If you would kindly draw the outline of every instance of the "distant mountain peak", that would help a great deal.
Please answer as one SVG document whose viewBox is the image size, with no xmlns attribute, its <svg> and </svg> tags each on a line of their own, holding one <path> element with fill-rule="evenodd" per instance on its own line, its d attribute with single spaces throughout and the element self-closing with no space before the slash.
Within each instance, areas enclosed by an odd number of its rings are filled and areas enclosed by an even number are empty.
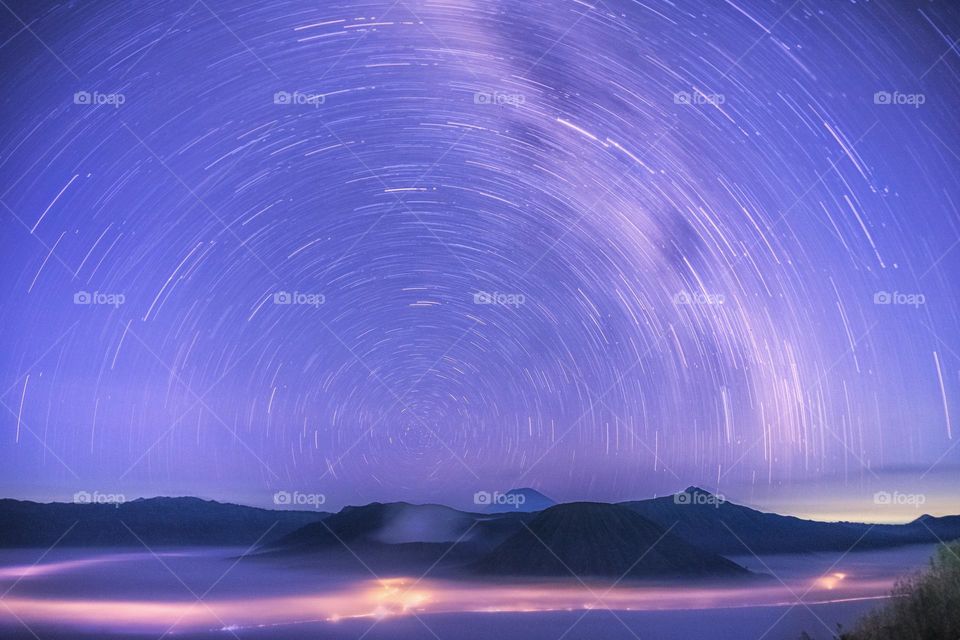
<svg viewBox="0 0 960 640">
<path fill-rule="evenodd" d="M 139 497 L 129 502 L 131 503 L 149 505 L 174 505 L 176 504 L 185 505 L 189 504 L 194 505 L 212 505 L 231 504 L 229 503 L 222 503 L 197 497 L 189 496 L 156 496 L 152 497 Z"/>
<path fill-rule="evenodd" d="M 713 496 L 712 492 L 706 490 L 700 487 L 693 485 L 691 485 L 684 490 L 683 493 L 687 493 L 693 495 L 700 495 Z"/>
<path fill-rule="evenodd" d="M 495 492 L 479 491 L 474 496 L 474 503 L 485 507 L 484 511 L 488 513 L 519 512 L 530 512 L 541 511 L 557 504 L 557 502 L 537 490 L 528 487 L 511 489 L 505 492 Z"/>
<path fill-rule="evenodd" d="M 544 494 L 532 488 L 525 487 L 511 489 L 505 493 L 509 495 L 522 495 L 536 497 L 544 499 L 553 501 Z"/>
</svg>

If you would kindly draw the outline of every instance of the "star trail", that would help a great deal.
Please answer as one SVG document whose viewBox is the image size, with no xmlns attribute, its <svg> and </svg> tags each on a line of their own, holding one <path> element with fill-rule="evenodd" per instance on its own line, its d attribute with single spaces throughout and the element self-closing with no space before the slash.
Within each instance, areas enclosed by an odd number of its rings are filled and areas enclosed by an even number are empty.
<svg viewBox="0 0 960 640">
<path fill-rule="evenodd" d="M 958 470 L 960 433 L 960 211 L 958 137 L 960 8 L 950 2 L 499 0 L 33 2 L 2 0 L 0 30 L 3 89 L 0 140 L 2 388 L 0 479 L 15 495 L 55 499 L 83 489 L 146 495 L 181 493 L 266 503 L 278 488 L 322 492 L 332 506 L 386 498 L 468 504 L 475 490 L 532 486 L 558 499 L 626 499 L 696 485 L 749 491 L 827 481 L 840 493 L 887 487 L 894 471 L 922 484 Z"/>
</svg>

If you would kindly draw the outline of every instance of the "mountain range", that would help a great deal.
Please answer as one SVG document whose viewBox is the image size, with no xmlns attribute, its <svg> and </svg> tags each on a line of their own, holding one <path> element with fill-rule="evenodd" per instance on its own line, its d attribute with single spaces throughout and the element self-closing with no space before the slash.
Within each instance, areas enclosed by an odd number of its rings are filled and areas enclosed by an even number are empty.
<svg viewBox="0 0 960 640">
<path fill-rule="evenodd" d="M 810 552 L 845 551 L 855 545 L 859 549 L 892 547 L 909 544 L 931 543 L 960 537 L 960 516 L 937 517 L 924 515 L 909 523 L 897 525 L 848 522 L 822 522 L 760 511 L 724 500 L 697 487 L 690 487 L 680 494 L 619 504 L 664 527 L 674 526 L 673 530 L 679 537 L 700 548 L 719 554 L 773 554 Z M 687 496 L 678 502 L 678 496 Z"/>
<path fill-rule="evenodd" d="M 277 511 L 186 497 L 157 497 L 113 504 L 93 503 L 40 503 L 0 498 L 0 548 L 31 547 L 80 547 L 205 546 L 209 545 L 248 546 L 278 538 L 329 515 L 312 511 Z"/>
<path fill-rule="evenodd" d="M 238 546 L 255 547 L 255 558 L 316 565 L 331 570 L 371 569 L 380 572 L 428 569 L 447 576 L 598 577 L 633 579 L 675 577 L 745 576 L 750 573 L 724 556 L 839 551 L 880 548 L 960 539 L 960 516 L 935 517 L 926 515 L 904 525 L 878 525 L 850 522 L 821 522 L 764 512 L 723 500 L 695 486 L 678 495 L 614 504 L 585 502 L 557 504 L 542 494 L 525 489 L 499 494 L 515 496 L 495 505 L 479 500 L 477 513 L 438 505 L 399 502 L 347 507 L 337 512 L 270 510 L 185 497 L 143 499 L 117 504 L 39 503 L 0 498 L 0 547 L 115 547 Z"/>
</svg>

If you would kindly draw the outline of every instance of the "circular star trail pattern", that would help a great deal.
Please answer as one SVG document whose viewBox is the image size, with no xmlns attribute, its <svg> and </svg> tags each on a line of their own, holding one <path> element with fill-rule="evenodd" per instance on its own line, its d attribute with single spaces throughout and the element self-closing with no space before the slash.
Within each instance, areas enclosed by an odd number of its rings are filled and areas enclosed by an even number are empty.
<svg viewBox="0 0 960 640">
<path fill-rule="evenodd" d="M 960 387 L 957 121 L 959 12 L 947 2 L 545 1 L 199 2 L 9 3 L 3 10 L 2 214 L 4 423 L 1 478 L 7 486 L 67 493 L 79 487 L 249 497 L 288 487 L 323 491 L 332 503 L 399 498 L 468 503 L 474 490 L 532 485 L 558 498 L 624 499 L 687 485 L 771 485 L 837 475 L 853 485 L 881 469 L 956 465 Z"/>
</svg>

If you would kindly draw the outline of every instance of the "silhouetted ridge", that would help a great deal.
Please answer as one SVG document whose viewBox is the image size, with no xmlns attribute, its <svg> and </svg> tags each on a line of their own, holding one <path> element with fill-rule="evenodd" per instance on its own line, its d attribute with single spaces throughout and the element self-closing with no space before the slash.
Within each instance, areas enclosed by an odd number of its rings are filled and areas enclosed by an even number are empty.
<svg viewBox="0 0 960 640">
<path fill-rule="evenodd" d="M 960 537 L 960 516 L 932 517 L 901 525 L 874 525 L 850 522 L 822 522 L 760 511 L 731 502 L 697 487 L 690 487 L 682 493 L 647 500 L 619 503 L 663 527 L 673 526 L 672 532 L 687 542 L 699 548 L 722 555 L 776 554 L 810 552 L 845 551 L 855 545 L 860 549 L 890 547 L 908 544 L 935 543 L 938 539 L 951 540 Z"/>
<path fill-rule="evenodd" d="M 391 514 L 403 508 L 404 503 L 386 504 L 376 502 L 357 507 L 351 506 L 346 507 L 339 512 L 325 519 L 327 522 L 317 522 L 306 525 L 278 540 L 275 546 L 289 549 L 310 547 L 317 548 L 336 546 L 369 537 L 381 528 L 389 519 Z"/>
<path fill-rule="evenodd" d="M 541 512 L 526 526 L 497 547 L 474 566 L 480 573 L 531 576 L 572 577 L 571 573 L 579 577 L 637 578 L 748 575 L 747 570 L 724 558 L 695 548 L 651 521 L 621 506 L 585 502 L 558 505 Z"/>
<path fill-rule="evenodd" d="M 418 542 L 436 543 L 458 540 L 480 519 L 489 518 L 503 519 L 505 516 L 484 516 L 463 512 L 441 505 L 415 505 L 403 502 L 385 504 L 376 502 L 363 506 L 347 507 L 320 522 L 309 524 L 277 541 L 274 547 L 292 551 L 306 551 L 341 546 L 345 543 L 398 544 Z M 480 531 L 488 530 L 481 526 Z"/>
<path fill-rule="evenodd" d="M 186 497 L 159 497 L 112 504 L 39 503 L 0 498 L 0 547 L 48 547 L 64 535 L 58 546 L 140 546 L 144 543 L 150 546 L 231 545 L 252 545 L 262 538 L 267 542 L 327 516 L 324 512 L 276 511 Z"/>
</svg>

